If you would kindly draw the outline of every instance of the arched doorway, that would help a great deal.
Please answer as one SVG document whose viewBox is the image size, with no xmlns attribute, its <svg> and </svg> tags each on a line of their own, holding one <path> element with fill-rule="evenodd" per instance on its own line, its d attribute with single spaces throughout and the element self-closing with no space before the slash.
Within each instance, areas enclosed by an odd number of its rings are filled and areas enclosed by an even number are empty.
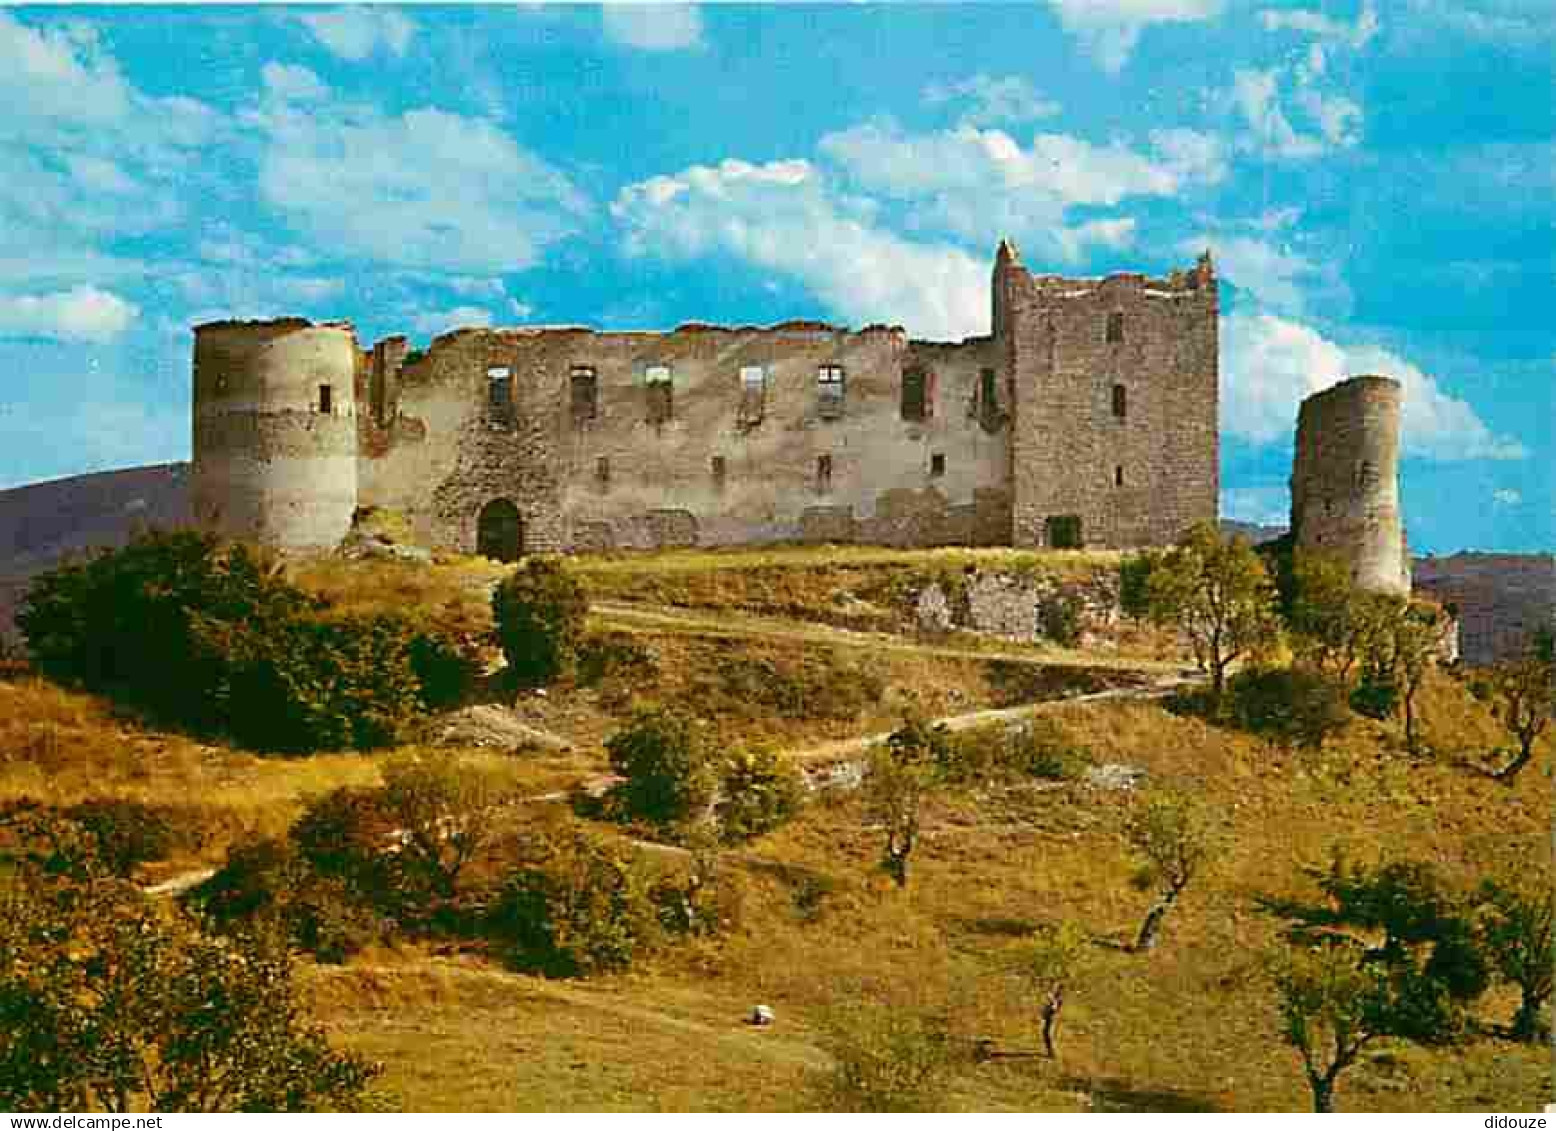
<svg viewBox="0 0 1556 1131">
<path fill-rule="evenodd" d="M 477 550 L 479 554 L 501 562 L 515 562 L 523 552 L 523 525 L 519 510 L 513 502 L 504 498 L 497 498 L 490 501 L 482 507 L 478 517 Z"/>
</svg>

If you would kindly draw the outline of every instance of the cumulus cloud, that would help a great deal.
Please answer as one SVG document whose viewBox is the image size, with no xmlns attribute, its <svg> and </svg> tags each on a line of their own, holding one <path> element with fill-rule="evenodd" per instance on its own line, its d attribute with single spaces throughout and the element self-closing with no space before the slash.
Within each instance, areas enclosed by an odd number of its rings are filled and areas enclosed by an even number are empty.
<svg viewBox="0 0 1556 1131">
<path fill-rule="evenodd" d="M 493 325 L 490 310 L 470 305 L 462 305 L 447 310 L 422 313 L 413 318 L 411 326 L 415 333 L 423 337 L 434 337 L 444 332 L 467 327 L 487 327 Z"/>
<path fill-rule="evenodd" d="M 0 9 L 0 99 L 7 108 L 7 118 L 14 122 L 51 121 L 73 125 L 90 125 L 122 121 L 131 112 L 132 90 L 86 24 L 33 28 Z"/>
<path fill-rule="evenodd" d="M 1222 8 L 1222 0 L 1049 0 L 1063 27 L 1077 38 L 1105 71 L 1115 73 L 1121 71 L 1136 47 L 1143 29 L 1154 24 L 1196 22 L 1218 17 Z"/>
<path fill-rule="evenodd" d="M 306 67 L 269 62 L 262 69 L 262 84 L 269 95 L 288 101 L 305 102 L 321 100 L 329 91 L 315 73 Z"/>
<path fill-rule="evenodd" d="M 415 24 L 395 8 L 355 5 L 328 11 L 304 14 L 297 17 L 319 43 L 338 57 L 351 61 L 361 61 L 381 48 L 397 56 L 403 56 L 416 29 Z"/>
<path fill-rule="evenodd" d="M 1290 443 L 1299 404 L 1305 397 L 1351 376 L 1370 373 L 1391 377 L 1403 385 L 1402 442 L 1405 456 L 1440 461 L 1479 459 L 1512 460 L 1526 458 L 1526 449 L 1514 439 L 1494 434 L 1467 402 L 1445 393 L 1432 376 L 1399 355 L 1376 345 L 1341 346 L 1304 324 L 1266 313 L 1252 314 L 1234 313 L 1223 320 L 1222 396 L 1221 409 L 1224 430 L 1254 444 Z"/>
<path fill-rule="evenodd" d="M 950 104 L 962 106 L 961 124 L 977 126 L 1030 121 L 1055 115 L 1062 109 L 1058 102 L 1043 97 L 1027 79 L 1014 75 L 995 77 L 980 73 L 957 83 L 934 83 L 926 87 L 922 93 L 923 102 L 932 105 Z"/>
<path fill-rule="evenodd" d="M 830 190 L 818 169 L 802 159 L 758 165 L 728 159 L 716 167 L 696 166 L 625 187 L 610 209 L 628 235 L 627 252 L 690 259 L 711 255 L 734 257 L 804 284 L 834 315 L 852 322 L 901 321 L 915 334 L 947 339 L 988 332 L 987 264 L 948 244 L 910 241 L 874 225 L 870 206 Z"/>
<path fill-rule="evenodd" d="M 1258 14 L 1265 29 L 1272 31 L 1288 30 L 1336 41 L 1357 49 L 1364 47 L 1376 36 L 1381 26 L 1375 7 L 1370 1 L 1364 3 L 1354 23 L 1336 19 L 1319 12 L 1303 9 L 1283 10 L 1265 9 Z"/>
<path fill-rule="evenodd" d="M 0 335 L 42 337 L 68 341 L 107 343 L 121 336 L 140 312 L 135 305 L 110 292 L 90 286 L 77 286 L 68 291 L 36 295 L 0 295 Z"/>
<path fill-rule="evenodd" d="M 389 117 L 370 107 L 314 104 L 299 108 L 273 90 L 271 99 L 244 119 L 265 134 L 258 181 L 261 198 L 279 211 L 297 228 L 348 256 L 407 267 L 492 275 L 532 266 L 543 248 L 573 231 L 588 203 L 563 174 L 523 148 L 491 122 L 431 108 L 415 109 Z"/>
<path fill-rule="evenodd" d="M 1266 70 L 1235 68 L 1231 97 L 1247 128 L 1244 147 L 1267 156 L 1291 160 L 1312 159 L 1338 148 L 1352 148 L 1361 142 L 1364 116 L 1361 106 L 1349 97 L 1325 91 L 1319 83 L 1319 71 L 1311 60 L 1298 65 L 1293 72 L 1281 67 Z M 1307 120 L 1305 130 L 1293 122 L 1284 93 Z"/>
<path fill-rule="evenodd" d="M 1513 489 L 1504 488 L 1493 490 L 1492 495 L 1493 502 L 1499 506 L 1508 507 L 1520 506 L 1523 500 L 1520 491 Z"/>
<path fill-rule="evenodd" d="M 1275 246 L 1264 240 L 1242 235 L 1201 234 L 1180 242 L 1177 247 L 1181 255 L 1195 255 L 1206 248 L 1212 252 L 1218 274 L 1255 298 L 1263 306 L 1283 313 L 1300 313 L 1304 307 L 1303 284 L 1318 275 L 1318 266 L 1301 255 Z"/>
<path fill-rule="evenodd" d="M 701 13 L 695 5 L 683 3 L 654 3 L 619 2 L 606 4 L 602 9 L 603 28 L 608 38 L 625 46 L 652 51 L 669 51 L 696 48 L 702 45 L 703 25 Z"/>
</svg>

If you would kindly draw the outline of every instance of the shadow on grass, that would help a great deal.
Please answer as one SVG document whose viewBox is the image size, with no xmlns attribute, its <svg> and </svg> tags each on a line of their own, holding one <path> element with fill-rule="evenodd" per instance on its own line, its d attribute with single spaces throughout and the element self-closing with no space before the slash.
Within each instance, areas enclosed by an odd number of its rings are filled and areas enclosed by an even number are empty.
<svg viewBox="0 0 1556 1131">
<path fill-rule="evenodd" d="M 1215 1098 L 1207 1093 L 1176 1089 L 1139 1087 L 1127 1080 L 1106 1077 L 1092 1078 L 1071 1077 L 1064 1080 L 1065 1087 L 1090 1094 L 1093 1112 L 1116 1112 L 1195 1113 L 1224 1111 Z"/>
</svg>

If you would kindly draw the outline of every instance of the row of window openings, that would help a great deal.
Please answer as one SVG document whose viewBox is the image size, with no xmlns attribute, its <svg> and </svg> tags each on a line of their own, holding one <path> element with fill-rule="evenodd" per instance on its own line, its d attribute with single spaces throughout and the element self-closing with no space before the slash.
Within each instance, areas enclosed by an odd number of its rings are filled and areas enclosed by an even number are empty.
<svg viewBox="0 0 1556 1131">
<path fill-rule="evenodd" d="M 903 371 L 900 410 L 903 420 L 923 422 L 933 414 L 933 374 L 916 366 Z M 573 367 L 570 377 L 570 408 L 575 425 L 594 420 L 598 413 L 598 385 L 596 371 L 590 367 Z M 673 415 L 673 379 L 669 366 L 650 366 L 645 369 L 645 384 L 648 396 L 648 416 L 651 423 L 669 421 Z M 842 416 L 845 396 L 845 374 L 842 365 L 823 365 L 817 369 L 817 411 L 824 420 Z M 742 419 L 753 421 L 761 419 L 767 388 L 767 370 L 759 365 L 740 367 Z M 494 414 L 507 415 L 513 406 L 511 372 L 504 366 L 488 369 L 488 407 Z M 987 368 L 980 371 L 978 404 L 985 414 L 998 411 L 996 370 Z M 1118 393 L 1115 389 L 1115 413 L 1119 413 Z"/>
<path fill-rule="evenodd" d="M 831 454 L 817 456 L 815 477 L 817 490 L 825 491 L 831 488 L 833 467 Z M 716 486 L 721 487 L 726 483 L 728 470 L 726 456 L 712 456 L 710 463 L 711 478 Z M 611 483 L 611 467 L 609 458 L 601 456 L 596 461 L 596 479 L 602 486 Z M 933 478 L 942 478 L 946 473 L 946 456 L 942 453 L 935 453 L 931 455 L 929 474 Z M 1123 465 L 1116 465 L 1114 471 L 1114 487 L 1125 486 L 1125 474 Z"/>
</svg>

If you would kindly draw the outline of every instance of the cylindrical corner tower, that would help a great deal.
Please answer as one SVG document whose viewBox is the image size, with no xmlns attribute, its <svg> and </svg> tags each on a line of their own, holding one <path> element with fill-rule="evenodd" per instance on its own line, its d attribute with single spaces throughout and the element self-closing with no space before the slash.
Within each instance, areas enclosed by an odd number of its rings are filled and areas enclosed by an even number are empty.
<svg viewBox="0 0 1556 1131">
<path fill-rule="evenodd" d="M 348 531 L 357 502 L 357 435 L 355 379 L 358 352 L 353 328 L 347 323 L 313 324 L 301 318 L 271 321 L 210 323 L 195 328 L 193 414 L 193 514 L 197 524 L 222 535 L 288 548 L 334 547 Z"/>
<path fill-rule="evenodd" d="M 1398 471 L 1402 393 L 1400 383 L 1379 375 L 1357 376 L 1307 398 L 1300 408 L 1291 486 L 1292 529 L 1297 547 L 1334 553 L 1349 562 L 1355 584 L 1364 590 L 1409 596 L 1411 580 L 1401 514 Z"/>
</svg>

